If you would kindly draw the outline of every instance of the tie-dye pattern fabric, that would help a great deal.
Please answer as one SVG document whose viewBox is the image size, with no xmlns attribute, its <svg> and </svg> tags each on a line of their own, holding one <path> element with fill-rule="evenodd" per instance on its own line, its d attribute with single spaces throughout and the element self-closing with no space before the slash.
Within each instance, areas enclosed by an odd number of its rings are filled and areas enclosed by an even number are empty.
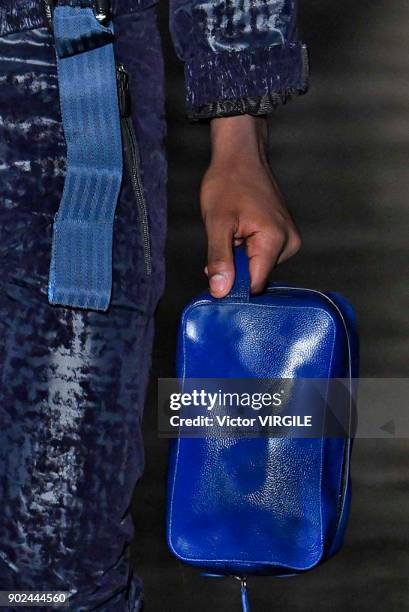
<svg viewBox="0 0 409 612">
<path fill-rule="evenodd" d="M 154 10 L 155 0 L 113 0 L 116 40 L 114 52 L 130 73 L 133 124 L 140 149 L 143 188 L 148 209 L 152 262 L 152 276 L 145 274 L 141 228 L 129 178 L 124 179 L 115 220 L 113 294 L 110 309 L 105 313 L 49 306 L 47 295 L 52 223 L 61 198 L 66 168 L 66 151 L 59 107 L 58 84 L 52 38 L 47 29 L 42 0 L 5 0 L 0 5 L 0 500 L 0 585 L 3 590 L 70 590 L 69 611 L 129 612 L 141 609 L 141 584 L 128 563 L 128 547 L 134 532 L 129 512 L 132 490 L 144 467 L 141 423 L 153 332 L 153 314 L 164 285 L 164 244 L 166 227 L 163 74 L 162 57 Z M 305 48 L 296 38 L 296 6 L 291 0 L 171 0 L 171 28 L 177 52 L 185 63 L 188 111 L 193 118 L 269 112 L 277 103 L 306 89 L 307 69 Z M 87 3 L 91 0 L 60 0 L 69 4 Z"/>
<path fill-rule="evenodd" d="M 176 51 L 185 66 L 187 114 L 193 120 L 241 114 L 264 115 L 272 112 L 276 106 L 299 94 L 305 93 L 308 88 L 309 67 L 306 46 L 297 38 L 297 0 L 169 0 L 170 10 L 170 27 Z M 0 32 L 7 33 L 23 28 L 38 27 L 45 24 L 45 15 L 42 0 L 5 0 L 0 7 Z M 112 0 L 113 15 L 123 15 L 136 14 L 159 0 Z M 59 0 L 60 4 L 89 4 L 93 0 Z"/>
<path fill-rule="evenodd" d="M 153 313 L 164 283 L 165 191 L 166 166 L 163 145 L 164 129 L 161 49 L 153 11 L 149 10 L 115 20 L 118 39 L 115 53 L 129 70 L 134 103 L 133 118 L 141 152 L 142 177 L 149 216 L 152 252 L 152 276 L 144 275 L 142 240 L 137 209 L 129 182 L 125 179 L 115 221 L 113 298 L 109 311 L 102 313 L 50 306 L 46 300 L 53 217 L 59 205 L 65 173 L 65 143 L 61 124 L 54 50 L 50 34 L 43 28 L 0 37 L 0 387 L 0 585 L 3 590 L 71 590 L 69 611 L 135 611 L 141 606 L 141 585 L 128 564 L 128 547 L 134 532 L 129 510 L 133 488 L 143 469 L 143 446 L 140 428 L 153 332 Z"/>
<path fill-rule="evenodd" d="M 255 115 L 269 113 L 279 104 L 286 101 L 294 95 L 304 93 L 308 86 L 308 61 L 306 46 L 297 39 L 297 0 L 171 0 L 171 30 L 176 50 L 179 56 L 185 63 L 188 113 L 192 119 L 198 119 L 247 113 Z"/>
</svg>

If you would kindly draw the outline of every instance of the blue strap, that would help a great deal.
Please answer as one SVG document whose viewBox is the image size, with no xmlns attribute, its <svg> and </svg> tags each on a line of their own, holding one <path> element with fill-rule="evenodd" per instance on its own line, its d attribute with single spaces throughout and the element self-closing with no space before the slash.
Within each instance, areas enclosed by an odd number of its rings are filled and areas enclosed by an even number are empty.
<svg viewBox="0 0 409 612">
<path fill-rule="evenodd" d="M 230 300 L 248 302 L 250 298 L 250 283 L 249 264 L 249 260 L 246 253 L 246 249 L 244 245 L 242 245 L 234 248 L 235 280 L 232 289 L 226 297 L 225 300 L 229 301 Z"/>
<path fill-rule="evenodd" d="M 241 596 L 242 608 L 242 612 L 250 612 L 250 608 L 248 594 L 247 586 L 245 582 L 242 582 L 241 587 Z"/>
<path fill-rule="evenodd" d="M 54 10 L 54 32 L 57 61 L 62 119 L 67 147 L 67 169 L 62 199 L 53 225 L 53 241 L 48 292 L 49 301 L 53 304 L 101 310 L 107 310 L 110 301 L 112 282 L 112 247 L 114 215 L 122 178 L 122 146 L 113 44 L 113 26 L 105 27 L 98 22 L 91 8 L 60 6 Z"/>
<path fill-rule="evenodd" d="M 242 612 L 250 612 L 250 606 L 249 602 L 247 585 L 247 581 L 246 577 L 234 576 L 236 579 L 240 580 L 241 596 Z M 204 572 L 200 574 L 205 577 L 216 578 L 225 578 L 227 574 L 220 574 Z"/>
</svg>

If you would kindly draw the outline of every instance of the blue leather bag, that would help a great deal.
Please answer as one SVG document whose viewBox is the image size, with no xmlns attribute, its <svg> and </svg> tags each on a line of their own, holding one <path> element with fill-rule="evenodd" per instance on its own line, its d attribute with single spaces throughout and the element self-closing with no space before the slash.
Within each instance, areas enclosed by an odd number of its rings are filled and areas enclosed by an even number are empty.
<svg viewBox="0 0 409 612">
<path fill-rule="evenodd" d="M 167 522 L 167 535 L 169 548 L 181 560 L 213 574 L 244 578 L 253 575 L 289 575 L 312 569 L 334 554 L 341 546 L 346 526 L 350 503 L 350 469 L 351 437 L 324 437 L 314 438 L 225 438 L 213 437 L 193 438 L 181 437 L 173 441 L 170 459 Z M 244 248 L 235 249 L 236 278 L 233 289 L 225 299 L 215 299 L 206 294 L 191 302 L 184 310 L 179 329 L 177 360 L 177 375 L 180 380 L 191 378 L 290 378 L 353 379 L 357 377 L 358 347 L 354 313 L 351 307 L 341 295 L 288 286 L 269 285 L 262 295 L 250 296 L 248 263 Z"/>
</svg>

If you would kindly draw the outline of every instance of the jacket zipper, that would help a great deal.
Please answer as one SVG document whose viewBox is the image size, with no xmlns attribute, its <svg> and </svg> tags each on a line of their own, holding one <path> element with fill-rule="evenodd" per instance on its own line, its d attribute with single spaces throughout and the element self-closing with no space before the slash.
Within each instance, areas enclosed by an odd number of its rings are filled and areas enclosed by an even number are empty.
<svg viewBox="0 0 409 612">
<path fill-rule="evenodd" d="M 43 0 L 43 6 L 47 24 L 47 27 L 50 32 L 53 32 L 53 14 L 55 6 L 55 1 L 53 0 Z"/>
<path fill-rule="evenodd" d="M 129 77 L 125 67 L 121 64 L 117 64 L 117 78 L 119 103 L 121 118 L 121 127 L 123 142 L 125 160 L 139 214 L 140 224 L 142 236 L 144 257 L 144 266 L 146 275 L 150 276 L 152 272 L 152 265 L 148 215 L 147 207 L 143 191 L 140 168 L 139 155 L 139 151 L 131 115 L 131 103 L 129 87 Z"/>
</svg>

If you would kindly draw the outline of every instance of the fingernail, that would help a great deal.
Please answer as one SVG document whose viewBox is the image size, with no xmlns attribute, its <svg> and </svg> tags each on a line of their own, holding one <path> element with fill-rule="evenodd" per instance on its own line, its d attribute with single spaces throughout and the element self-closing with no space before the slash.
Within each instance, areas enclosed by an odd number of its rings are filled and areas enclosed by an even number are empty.
<svg viewBox="0 0 409 612">
<path fill-rule="evenodd" d="M 220 292 L 224 291 L 226 287 L 227 281 L 226 277 L 222 274 L 214 274 L 210 279 L 210 286 L 212 290 L 216 292 Z"/>
<path fill-rule="evenodd" d="M 208 268 L 209 267 L 205 266 L 204 271 L 205 275 L 208 276 Z"/>
</svg>

